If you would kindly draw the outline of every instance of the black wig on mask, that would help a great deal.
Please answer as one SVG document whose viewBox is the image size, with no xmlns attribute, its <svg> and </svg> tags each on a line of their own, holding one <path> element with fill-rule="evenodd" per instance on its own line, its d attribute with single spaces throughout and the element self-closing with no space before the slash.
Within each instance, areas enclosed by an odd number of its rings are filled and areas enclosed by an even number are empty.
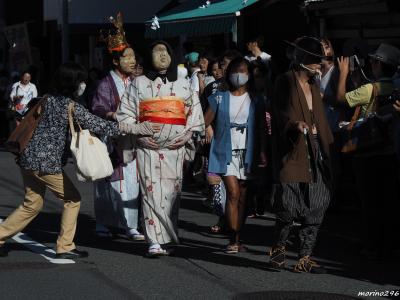
<svg viewBox="0 0 400 300">
<path fill-rule="evenodd" d="M 144 75 L 148 78 L 153 81 L 158 77 L 161 77 L 162 79 L 167 78 L 169 82 L 173 82 L 177 80 L 177 67 L 174 56 L 173 51 L 171 47 L 167 42 L 163 41 L 156 41 L 151 44 L 150 45 L 146 53 L 144 61 Z M 152 51 L 154 47 L 159 44 L 163 44 L 162 45 L 166 46 L 168 52 L 171 58 L 171 63 L 167 70 L 167 74 L 159 74 L 159 71 L 155 69 L 153 64 L 152 57 Z"/>
</svg>

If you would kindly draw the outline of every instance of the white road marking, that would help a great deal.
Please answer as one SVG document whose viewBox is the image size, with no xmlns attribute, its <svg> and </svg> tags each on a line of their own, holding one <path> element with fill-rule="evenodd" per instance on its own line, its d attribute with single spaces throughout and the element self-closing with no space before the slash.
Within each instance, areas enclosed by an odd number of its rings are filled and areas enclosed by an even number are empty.
<svg viewBox="0 0 400 300">
<path fill-rule="evenodd" d="M 27 235 L 21 232 L 12 237 L 12 239 L 18 243 L 22 244 L 33 252 L 40 255 L 51 263 L 56 264 L 73 264 L 76 262 L 70 259 L 59 259 L 55 258 L 55 251 L 33 240 Z M 0 223 L 3 222 L 3 219 L 0 219 Z"/>
</svg>

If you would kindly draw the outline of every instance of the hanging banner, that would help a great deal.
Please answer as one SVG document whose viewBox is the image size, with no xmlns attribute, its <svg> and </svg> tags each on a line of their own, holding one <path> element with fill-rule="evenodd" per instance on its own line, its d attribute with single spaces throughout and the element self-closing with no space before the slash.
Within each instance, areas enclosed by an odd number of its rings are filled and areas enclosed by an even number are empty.
<svg viewBox="0 0 400 300">
<path fill-rule="evenodd" d="M 8 41 L 10 46 L 9 53 L 9 59 L 10 69 L 21 72 L 29 67 L 32 63 L 32 57 L 30 45 L 29 41 L 29 37 L 26 23 L 21 23 L 16 25 L 8 26 L 4 27 L 4 33 Z"/>
</svg>

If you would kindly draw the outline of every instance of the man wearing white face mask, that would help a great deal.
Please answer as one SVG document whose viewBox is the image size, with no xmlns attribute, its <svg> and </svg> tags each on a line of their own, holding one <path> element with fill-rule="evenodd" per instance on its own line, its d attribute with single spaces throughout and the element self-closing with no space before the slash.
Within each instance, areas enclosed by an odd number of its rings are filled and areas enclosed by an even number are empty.
<svg viewBox="0 0 400 300">
<path fill-rule="evenodd" d="M 231 254 L 238 253 L 242 248 L 240 242 L 240 234 L 244 220 L 247 181 L 251 178 L 252 167 L 263 160 L 264 141 L 261 142 L 260 152 L 256 152 L 256 133 L 258 129 L 265 133 L 265 128 L 260 128 L 266 124 L 261 119 L 257 119 L 256 107 L 258 100 L 253 94 L 251 87 L 252 74 L 249 70 L 251 65 L 245 58 L 235 58 L 228 66 L 226 72 L 226 80 L 230 91 L 218 92 L 209 97 L 209 106 L 205 114 L 205 123 L 207 127 L 215 120 L 215 133 L 211 145 L 209 160 L 209 172 L 223 175 L 223 181 L 227 191 L 226 216 L 227 225 L 230 231 L 230 240 L 224 252 Z"/>
<path fill-rule="evenodd" d="M 277 78 L 272 103 L 272 157 L 274 180 L 280 183 L 276 185 L 274 195 L 274 210 L 277 216 L 274 245 L 270 252 L 270 262 L 273 267 L 282 268 L 285 264 L 285 247 L 294 220 L 300 220 L 302 225 L 299 233 L 300 241 L 299 261 L 294 268 L 294 272 L 324 272 L 323 268 L 310 259 L 316 242 L 317 235 L 330 201 L 330 195 L 328 187 L 330 178 L 329 173 L 329 148 L 333 140 L 323 107 L 320 90 L 315 78 L 320 72 L 320 65 L 324 55 L 321 42 L 317 38 L 303 37 L 293 42 L 292 69 L 286 73 Z"/>
</svg>

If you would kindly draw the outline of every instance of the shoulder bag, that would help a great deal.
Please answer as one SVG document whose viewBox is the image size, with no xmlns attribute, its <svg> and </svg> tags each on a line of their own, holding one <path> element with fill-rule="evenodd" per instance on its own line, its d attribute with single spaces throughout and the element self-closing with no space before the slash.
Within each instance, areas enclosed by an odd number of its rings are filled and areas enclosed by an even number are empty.
<svg viewBox="0 0 400 300">
<path fill-rule="evenodd" d="M 30 141 L 38 125 L 41 118 L 44 107 L 47 100 L 47 96 L 45 96 L 36 103 L 27 113 L 20 123 L 11 134 L 5 144 L 6 149 L 14 154 L 19 155 L 23 152 Z"/>
<path fill-rule="evenodd" d="M 108 153 L 107 146 L 96 137 L 91 134 L 88 130 L 84 129 L 77 123 L 79 129 L 78 133 L 75 129 L 73 118 L 74 108 L 74 104 L 71 102 L 68 107 L 68 116 L 70 129 L 72 137 L 70 148 L 76 162 L 77 174 L 78 181 L 93 181 L 111 176 L 114 170 Z"/>
</svg>

